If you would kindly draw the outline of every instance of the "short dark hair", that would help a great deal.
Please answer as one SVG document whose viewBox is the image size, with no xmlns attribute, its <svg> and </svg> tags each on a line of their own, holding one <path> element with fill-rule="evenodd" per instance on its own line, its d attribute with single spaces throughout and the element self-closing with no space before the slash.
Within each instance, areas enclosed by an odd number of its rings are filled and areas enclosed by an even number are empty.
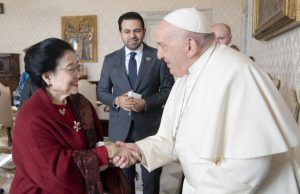
<svg viewBox="0 0 300 194">
<path fill-rule="evenodd" d="M 123 21 L 124 20 L 139 20 L 141 23 L 143 29 L 145 28 L 144 21 L 142 17 L 139 13 L 135 12 L 127 12 L 120 16 L 118 20 L 119 29 L 120 33 L 122 29 L 121 25 Z"/>
<path fill-rule="evenodd" d="M 56 67 L 58 64 L 58 60 L 63 56 L 66 51 L 71 51 L 75 52 L 75 51 L 70 44 L 60 39 L 56 38 L 48 38 L 31 46 L 27 49 L 26 50 L 24 59 L 25 65 L 25 70 L 29 75 L 33 84 L 39 87 L 45 88 L 47 85 L 43 79 L 42 80 L 42 75 L 47 72 L 52 71 L 54 71 Z"/>
</svg>

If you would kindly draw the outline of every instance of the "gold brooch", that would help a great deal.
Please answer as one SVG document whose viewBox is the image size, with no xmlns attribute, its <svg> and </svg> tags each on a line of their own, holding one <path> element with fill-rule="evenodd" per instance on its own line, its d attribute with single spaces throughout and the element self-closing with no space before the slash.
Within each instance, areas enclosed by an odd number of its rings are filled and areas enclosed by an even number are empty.
<svg viewBox="0 0 300 194">
<path fill-rule="evenodd" d="M 60 109 L 59 108 L 59 112 L 63 117 L 65 115 L 66 109 L 64 108 Z"/>
<path fill-rule="evenodd" d="M 81 131 L 80 122 L 78 122 L 74 120 L 73 122 L 74 124 L 73 128 L 76 130 L 77 133 L 80 129 Z"/>
</svg>

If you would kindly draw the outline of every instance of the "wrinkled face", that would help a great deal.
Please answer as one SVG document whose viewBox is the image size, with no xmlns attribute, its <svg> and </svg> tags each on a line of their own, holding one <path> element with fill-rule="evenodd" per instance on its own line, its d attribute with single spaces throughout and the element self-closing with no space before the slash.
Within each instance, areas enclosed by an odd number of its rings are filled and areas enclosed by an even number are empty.
<svg viewBox="0 0 300 194">
<path fill-rule="evenodd" d="M 145 34 L 145 29 L 142 28 L 142 25 L 140 21 L 135 19 L 132 19 L 128 20 L 123 20 L 121 24 L 121 37 L 126 47 L 131 50 L 135 50 L 142 44 Z"/>
<path fill-rule="evenodd" d="M 159 25 L 156 32 L 156 42 L 158 46 L 158 50 L 157 55 L 159 59 L 163 59 L 166 62 L 171 74 L 177 77 L 181 77 L 185 75 L 186 74 L 188 70 L 188 66 L 184 64 L 186 64 L 186 47 L 184 43 L 184 41 L 179 41 L 179 39 L 172 35 L 171 24 L 168 23 L 164 21 L 162 21 Z"/>
<path fill-rule="evenodd" d="M 231 41 L 231 35 L 228 31 L 224 26 L 217 26 L 219 25 L 212 27 L 212 30 L 215 34 L 215 40 L 217 43 L 222 44 L 229 45 L 229 44 Z"/>
<path fill-rule="evenodd" d="M 51 86 L 49 88 L 50 94 L 51 92 L 52 97 L 54 96 L 59 99 L 63 99 L 69 95 L 78 93 L 78 82 L 80 75 L 80 73 L 81 65 L 78 64 L 78 60 L 76 58 L 76 54 L 72 51 L 66 51 L 64 55 L 58 60 L 58 64 L 56 68 L 53 72 L 48 72 L 48 75 Z"/>
</svg>

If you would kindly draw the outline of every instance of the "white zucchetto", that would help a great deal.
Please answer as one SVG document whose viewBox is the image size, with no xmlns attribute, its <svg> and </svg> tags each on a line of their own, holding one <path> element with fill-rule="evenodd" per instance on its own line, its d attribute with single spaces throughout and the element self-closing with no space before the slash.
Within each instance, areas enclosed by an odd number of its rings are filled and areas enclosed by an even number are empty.
<svg viewBox="0 0 300 194">
<path fill-rule="evenodd" d="M 212 33 L 211 29 L 211 25 L 206 16 L 200 11 L 194 8 L 184 8 L 173 11 L 164 17 L 164 20 L 171 24 L 172 24 L 180 28 L 184 29 L 188 31 L 199 33 Z"/>
</svg>

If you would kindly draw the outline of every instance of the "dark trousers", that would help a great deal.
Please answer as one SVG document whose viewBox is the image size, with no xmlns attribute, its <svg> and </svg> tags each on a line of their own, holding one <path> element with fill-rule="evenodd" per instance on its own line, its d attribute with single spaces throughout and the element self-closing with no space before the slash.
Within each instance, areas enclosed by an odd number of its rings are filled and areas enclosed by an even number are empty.
<svg viewBox="0 0 300 194">
<path fill-rule="evenodd" d="M 146 168 L 141 165 L 141 169 L 143 186 L 143 194 L 159 194 L 160 186 L 160 176 L 162 172 L 162 168 L 159 168 L 149 173 Z M 134 180 L 136 176 L 136 172 L 135 165 L 132 166 L 123 170 L 125 174 L 128 178 L 133 191 L 131 194 L 135 194 L 135 184 Z"/>
<path fill-rule="evenodd" d="M 159 194 L 160 186 L 160 176 L 162 172 L 162 168 L 159 168 L 149 173 L 146 168 L 141 165 L 141 169 L 143 188 L 143 194 Z M 131 166 L 131 167 L 123 169 L 124 172 L 128 179 L 133 191 L 131 194 L 135 194 L 135 183 L 134 181 L 136 176 L 136 172 L 135 165 Z M 136 133 L 135 132 L 134 125 L 134 121 L 132 121 L 130 130 L 125 142 L 134 142 L 140 139 Z"/>
<path fill-rule="evenodd" d="M 182 194 L 183 186 L 184 181 L 185 177 L 183 173 L 181 180 L 179 192 L 179 194 Z"/>
</svg>

